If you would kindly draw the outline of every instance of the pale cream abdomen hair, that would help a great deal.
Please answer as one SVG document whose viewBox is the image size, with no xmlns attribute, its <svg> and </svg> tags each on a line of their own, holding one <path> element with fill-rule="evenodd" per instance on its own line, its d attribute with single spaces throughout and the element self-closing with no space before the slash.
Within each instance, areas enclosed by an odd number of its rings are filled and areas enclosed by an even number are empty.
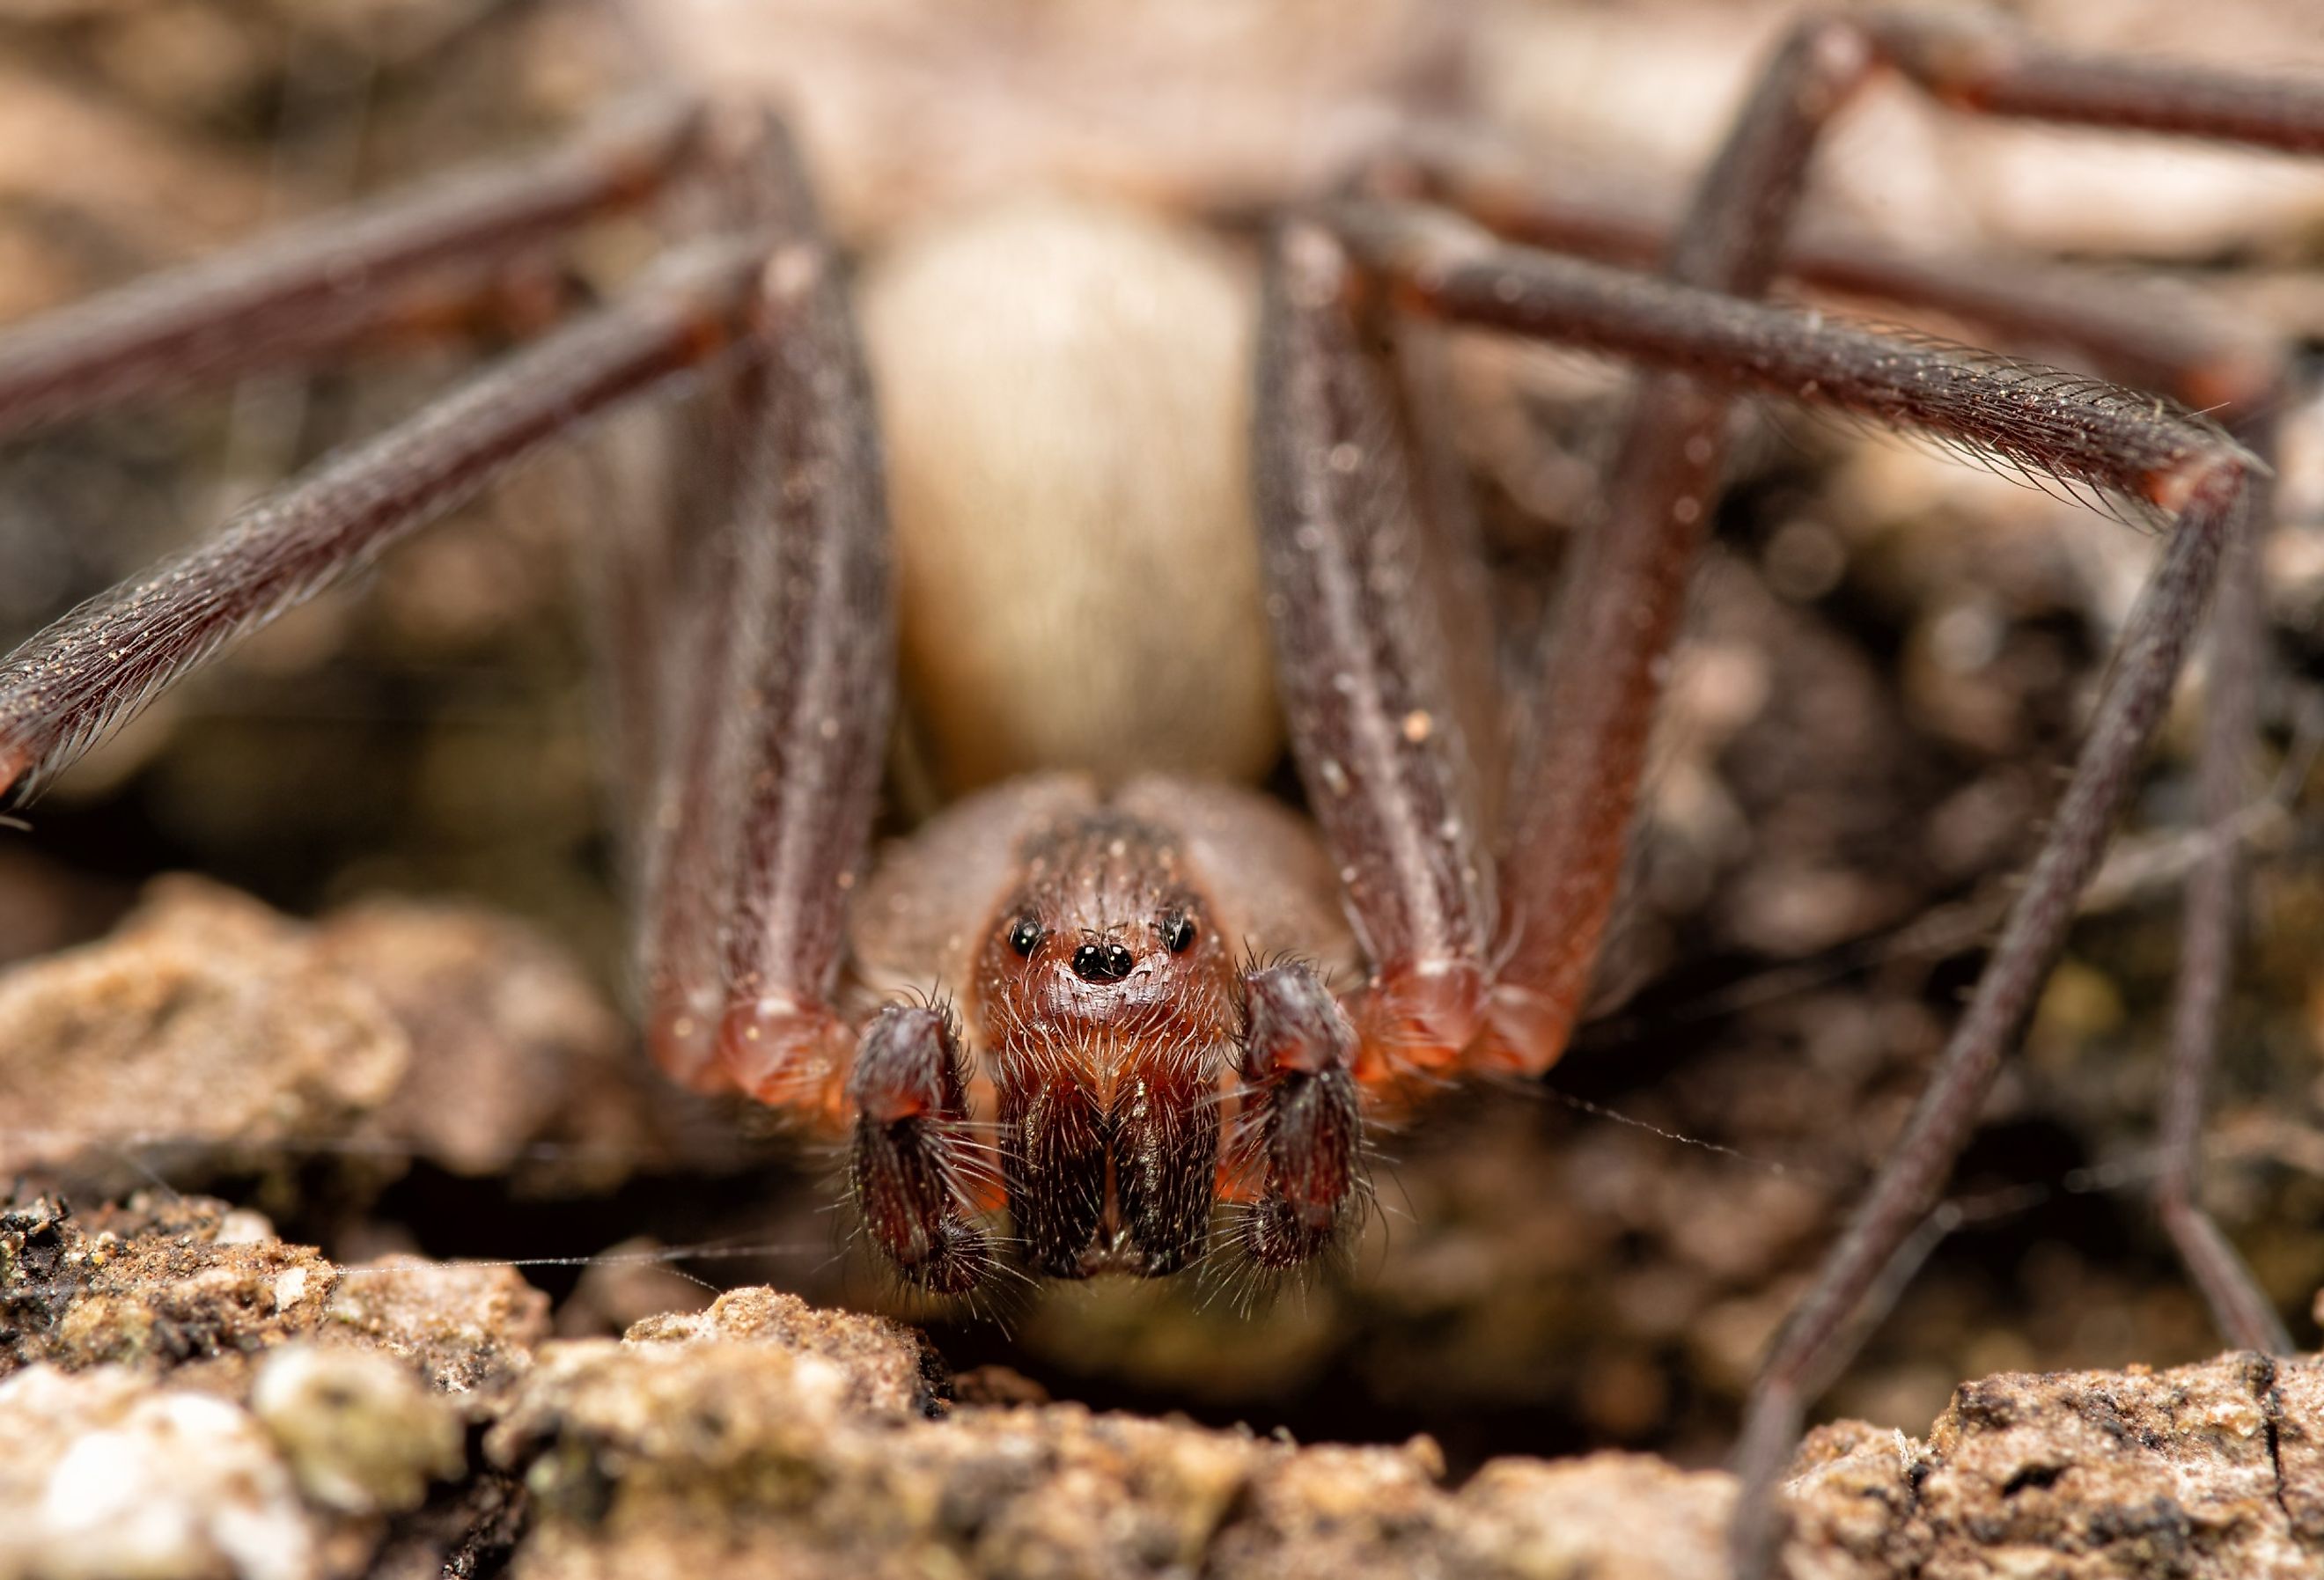
<svg viewBox="0 0 2324 1580">
<path fill-rule="evenodd" d="M 1084 200 L 1040 197 L 953 218 L 890 247 L 872 267 L 860 297 L 882 422 L 898 546 L 905 695 L 938 786 L 949 794 L 1030 771 L 1078 767 L 1111 780 L 1153 769 L 1194 777 L 1251 779 L 1267 770 L 1280 744 L 1247 482 L 1254 282 L 1200 232 L 1136 210 Z"/>
</svg>

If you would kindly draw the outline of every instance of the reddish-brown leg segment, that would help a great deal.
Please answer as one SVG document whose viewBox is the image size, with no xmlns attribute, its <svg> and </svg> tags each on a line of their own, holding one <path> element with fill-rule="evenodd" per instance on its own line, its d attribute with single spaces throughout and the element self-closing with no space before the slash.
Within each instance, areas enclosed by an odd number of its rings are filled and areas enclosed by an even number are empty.
<svg viewBox="0 0 2324 1580">
<path fill-rule="evenodd" d="M 1693 567 L 1719 494 L 1729 402 L 1686 374 L 1650 373 L 1642 378 L 1608 486 L 1603 517 L 1582 536 L 1557 614 L 1542 638 L 1528 715 L 1517 740 L 1502 844 L 1500 978 L 1494 993 L 1487 1067 L 1539 1073 L 1562 1054 L 1579 1014 L 1617 893 L 1646 748 Z M 1683 283 L 1739 296 L 1758 296 L 1773 276 L 1775 250 L 1803 184 L 1808 131 L 1801 119 L 1841 99 L 1869 69 L 1869 52 L 1847 30 L 1807 27 L 1778 56 L 1670 248 L 1665 273 Z"/>
<path fill-rule="evenodd" d="M 1748 1422 L 1740 1458 L 1747 1483 L 1736 1534 L 1738 1563 L 1752 1570 L 1766 1562 L 1766 1493 L 1796 1428 L 1810 1379 L 1844 1350 L 1846 1326 L 1930 1208 L 1997 1067 L 2062 938 L 2066 912 L 2096 856 L 2153 715 L 2168 689 L 2214 558 L 2245 529 L 2247 500 L 2205 474 L 2182 501 L 2181 532 L 2152 587 L 2054 831 L 1930 1092 L 1814 1291 L 1776 1343 Z M 1676 273 L 1723 249 L 1737 273 L 1715 282 L 1736 292 L 1764 287 L 1813 140 L 1876 57 L 1949 102 L 2003 114 L 2201 134 L 2298 151 L 2324 147 L 2324 93 L 2305 85 L 2263 85 L 2208 74 L 2070 57 L 2033 47 L 1989 29 L 1903 16 L 1803 23 L 1778 57 L 1703 186 L 1673 255 Z M 2199 877 L 2180 1012 L 2168 1132 L 2174 1165 L 2163 1196 L 2165 1219 L 2228 1331 L 2255 1343 L 2282 1343 L 2281 1330 L 2185 1186 L 2234 900 L 2222 850 Z M 2206 766 L 2207 802 L 2224 805 L 2232 744 L 2215 734 Z M 2131 476 L 2129 491 L 2154 495 L 2156 479 Z M 2228 679 L 2243 681 L 2249 667 L 2230 655 Z"/>
<path fill-rule="evenodd" d="M 787 145 L 770 122 L 763 135 L 771 187 L 790 193 L 785 241 L 768 264 L 757 310 L 754 406 L 732 521 L 731 579 L 714 592 L 731 602 L 722 616 L 724 669 L 709 676 L 704 706 L 719 718 L 710 760 L 711 816 L 734 819 L 724 905 L 725 1003 L 716 1056 L 733 1084 L 762 1102 L 813 1105 L 836 1116 L 854 1035 L 835 1009 L 849 897 L 865 859 L 890 709 L 896 645 L 888 523 L 871 390 L 835 258 L 822 238 Z"/>
<path fill-rule="evenodd" d="M 640 904 L 648 1040 L 657 1061 L 676 1078 L 706 1090 L 743 1090 L 765 1102 L 804 1103 L 835 1119 L 853 1035 L 833 1009 L 847 897 L 864 857 L 888 716 L 893 640 L 885 513 L 870 394 L 844 296 L 793 150 L 772 117 L 735 114 L 715 127 L 715 223 L 766 231 L 778 238 L 749 312 L 751 354 L 719 393 L 718 448 L 733 479 L 708 500 L 716 515 L 682 579 L 686 605 L 664 624 L 671 643 L 659 691 L 665 714 Z"/>
<path fill-rule="evenodd" d="M 2059 266 L 1906 257 L 1828 231 L 1808 235 L 1782 259 L 1784 274 L 1836 291 L 1933 309 L 2009 341 L 2033 340 L 2070 349 L 2114 378 L 2172 394 L 2192 409 L 2218 411 L 2264 467 L 2273 456 L 2273 415 L 2284 399 L 2284 352 L 2252 328 L 2192 300 L 2168 299 L 2108 274 Z M 2202 804 L 2210 845 L 2190 878 L 2163 1123 L 2164 1169 L 2154 1191 L 2162 1215 L 2225 1335 L 2245 1346 L 2282 1352 L 2288 1342 L 2280 1321 L 2191 1193 L 2203 1097 L 2228 975 L 2236 917 L 2235 844 L 2227 827 L 2245 808 L 2263 621 L 2254 543 L 2229 545 L 2212 621 L 2213 675 L 2201 753 Z M 1658 255 L 1670 228 L 1668 221 L 1600 196 L 1581 196 L 1526 180 L 1500 152 L 1444 141 L 1375 175 L 1382 189 L 1426 193 L 1485 221 L 1498 233 L 1563 251 L 1637 262 Z M 2270 521 L 2264 473 L 2255 477 L 2252 522 L 2263 529 Z"/>
<path fill-rule="evenodd" d="M 1449 1073 L 1476 1033 L 1489 982 L 1493 879 L 1443 662 L 1448 645 L 1423 560 L 1422 522 L 1389 382 L 1363 349 L 1351 310 L 1356 282 L 1340 244 L 1320 226 L 1294 223 L 1273 240 L 1261 320 L 1254 443 L 1255 499 L 1281 689 L 1308 801 L 1338 864 L 1341 884 L 1373 975 L 1358 1002 L 1358 1069 L 1368 1082 L 1404 1074 Z"/>
<path fill-rule="evenodd" d="M 733 595 L 742 542 L 733 525 L 733 454 L 715 457 L 725 485 L 706 501 L 720 525 L 678 569 L 675 606 L 654 613 L 662 649 L 642 657 L 653 667 L 650 693 L 660 710 L 637 888 L 637 951 L 647 1045 L 655 1063 L 675 1081 L 699 1091 L 729 1091 L 733 1084 L 717 1059 L 717 1032 L 726 1007 L 724 933 L 738 827 L 731 785 L 723 785 L 717 769 L 733 723 L 728 678 L 734 665 L 735 625 L 746 613 Z M 731 416 L 738 440 L 760 403 L 756 377 L 740 374 Z"/>
</svg>

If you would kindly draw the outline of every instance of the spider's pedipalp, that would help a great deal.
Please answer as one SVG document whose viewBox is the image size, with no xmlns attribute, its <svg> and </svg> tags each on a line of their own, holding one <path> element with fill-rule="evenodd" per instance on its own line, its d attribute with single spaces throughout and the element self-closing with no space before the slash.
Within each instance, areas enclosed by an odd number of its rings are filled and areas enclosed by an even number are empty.
<svg viewBox="0 0 2324 1580">
<path fill-rule="evenodd" d="M 855 1113 L 848 1176 L 868 1234 L 906 1281 L 940 1295 L 966 1294 L 984 1281 L 995 1261 L 991 1237 L 979 1217 L 979 1203 L 989 1172 L 970 1137 L 966 1068 L 957 1025 L 948 1013 L 926 1007 L 897 1005 L 881 1012 L 862 1032 L 845 1089 Z"/>
<path fill-rule="evenodd" d="M 1346 1225 L 1346 1214 L 1361 1195 L 1362 1113 L 1354 1072 L 1358 1037 L 1346 1014 L 1310 967 L 1296 961 L 1260 968 L 1246 975 L 1241 1089 L 1236 1142 L 1230 1163 L 1253 1200 L 1240 1231 L 1244 1248 L 1260 1266 L 1277 1270 L 1305 1261 L 1319 1254 Z"/>
</svg>

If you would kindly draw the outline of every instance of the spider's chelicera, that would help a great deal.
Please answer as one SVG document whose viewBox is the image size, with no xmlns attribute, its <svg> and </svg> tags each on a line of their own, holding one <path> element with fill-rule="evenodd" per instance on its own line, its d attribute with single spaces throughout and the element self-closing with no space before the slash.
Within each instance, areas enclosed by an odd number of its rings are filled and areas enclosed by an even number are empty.
<svg viewBox="0 0 2324 1580">
<path fill-rule="evenodd" d="M 1766 1497 L 1815 1378 L 1844 1352 L 1852 1316 L 1928 1217 L 2002 1057 L 2028 1016 L 2225 563 L 2220 670 L 2204 772 L 2207 816 L 2234 811 L 2256 621 L 2244 544 L 2279 366 L 2108 300 L 1819 240 L 1787 259 L 1784 241 L 1816 138 L 1865 82 L 1893 73 L 1951 104 L 1998 114 L 2324 150 L 2324 89 L 2055 52 L 1980 24 L 1870 14 L 1806 21 L 1786 41 L 1676 227 L 1562 202 L 1454 149 L 1381 160 L 1333 199 L 1286 208 L 1263 247 L 1250 470 L 1280 700 L 1312 822 L 1251 788 L 1135 774 L 1021 776 L 962 799 L 870 862 L 899 644 L 886 468 L 846 283 L 778 125 L 757 111 L 680 105 L 619 119 L 546 158 L 475 173 L 16 328 L 0 341 L 0 429 L 23 430 L 169 387 L 324 355 L 453 290 L 489 294 L 504 270 L 600 212 L 683 191 L 701 236 L 606 307 L 241 513 L 221 532 L 60 620 L 0 664 L 0 804 L 17 804 L 185 670 L 455 504 L 539 443 L 687 373 L 718 413 L 706 521 L 648 553 L 632 672 L 650 675 L 652 781 L 639 793 L 646 1040 L 678 1080 L 780 1106 L 841 1130 L 867 1235 L 904 1280 L 947 1295 L 977 1290 L 1005 1263 L 1053 1278 L 1173 1274 L 1216 1253 L 1291 1268 L 1343 1238 L 1363 1198 L 1364 1130 L 1452 1076 L 1540 1074 L 1564 1050 L 1603 937 L 1686 579 L 1715 506 L 1730 397 L 1748 392 L 1835 409 L 2125 500 L 2170 523 L 2170 537 L 2112 664 L 2071 782 L 1927 1094 L 1766 1365 L 1745 1430 L 1739 1557 L 1765 1558 Z M 1604 501 L 1531 667 L 1500 682 L 1470 596 L 1481 571 L 1420 449 L 1429 423 L 1383 350 L 1398 317 L 1484 327 L 1635 360 L 1646 368 Z M 2241 1344 L 2282 1349 L 2283 1328 L 2191 1193 L 2197 1122 L 2232 911 L 2231 841 L 2218 839 L 2195 886 L 2160 1196 L 2164 1219 L 2225 1328 Z M 2034 327 L 2100 365 L 2227 412 L 2234 433 L 2153 395 L 1758 300 L 1784 269 L 2020 334 Z M 1571 254 L 1662 259 L 1653 274 Z"/>
</svg>

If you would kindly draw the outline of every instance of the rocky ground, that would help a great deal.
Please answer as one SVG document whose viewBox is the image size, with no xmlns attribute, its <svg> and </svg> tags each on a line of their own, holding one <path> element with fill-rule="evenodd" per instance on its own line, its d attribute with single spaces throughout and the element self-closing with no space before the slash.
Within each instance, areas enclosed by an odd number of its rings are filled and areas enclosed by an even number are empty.
<svg viewBox="0 0 2324 1580">
<path fill-rule="evenodd" d="M 1731 1481 L 1639 1455 L 1491 1461 L 1455 1485 L 1431 1438 L 1377 1448 L 1324 1446 L 1049 1402 L 1018 1379 L 954 1375 L 916 1330 L 757 1287 L 729 1290 L 703 1313 L 644 1319 L 620 1338 L 552 1338 L 547 1300 L 512 1269 L 392 1257 L 342 1266 L 274 1237 L 263 1217 L 211 1200 L 143 1194 L 122 1206 L 74 1215 L 49 1197 L 20 1199 L 0 1213 L 0 1576 L 457 1575 L 1387 1575 L 1676 1577 L 1719 1574 Z M 1784 1574 L 1822 1580 L 1997 1573 L 2172 1577 L 2296 1575 L 2324 1565 L 2324 1361 L 2234 1355 L 2175 1370 L 1997 1376 L 1962 1385 L 1923 1437 L 1845 1422 L 1820 1429 L 1801 1452 L 1786 1490 Z"/>
</svg>

